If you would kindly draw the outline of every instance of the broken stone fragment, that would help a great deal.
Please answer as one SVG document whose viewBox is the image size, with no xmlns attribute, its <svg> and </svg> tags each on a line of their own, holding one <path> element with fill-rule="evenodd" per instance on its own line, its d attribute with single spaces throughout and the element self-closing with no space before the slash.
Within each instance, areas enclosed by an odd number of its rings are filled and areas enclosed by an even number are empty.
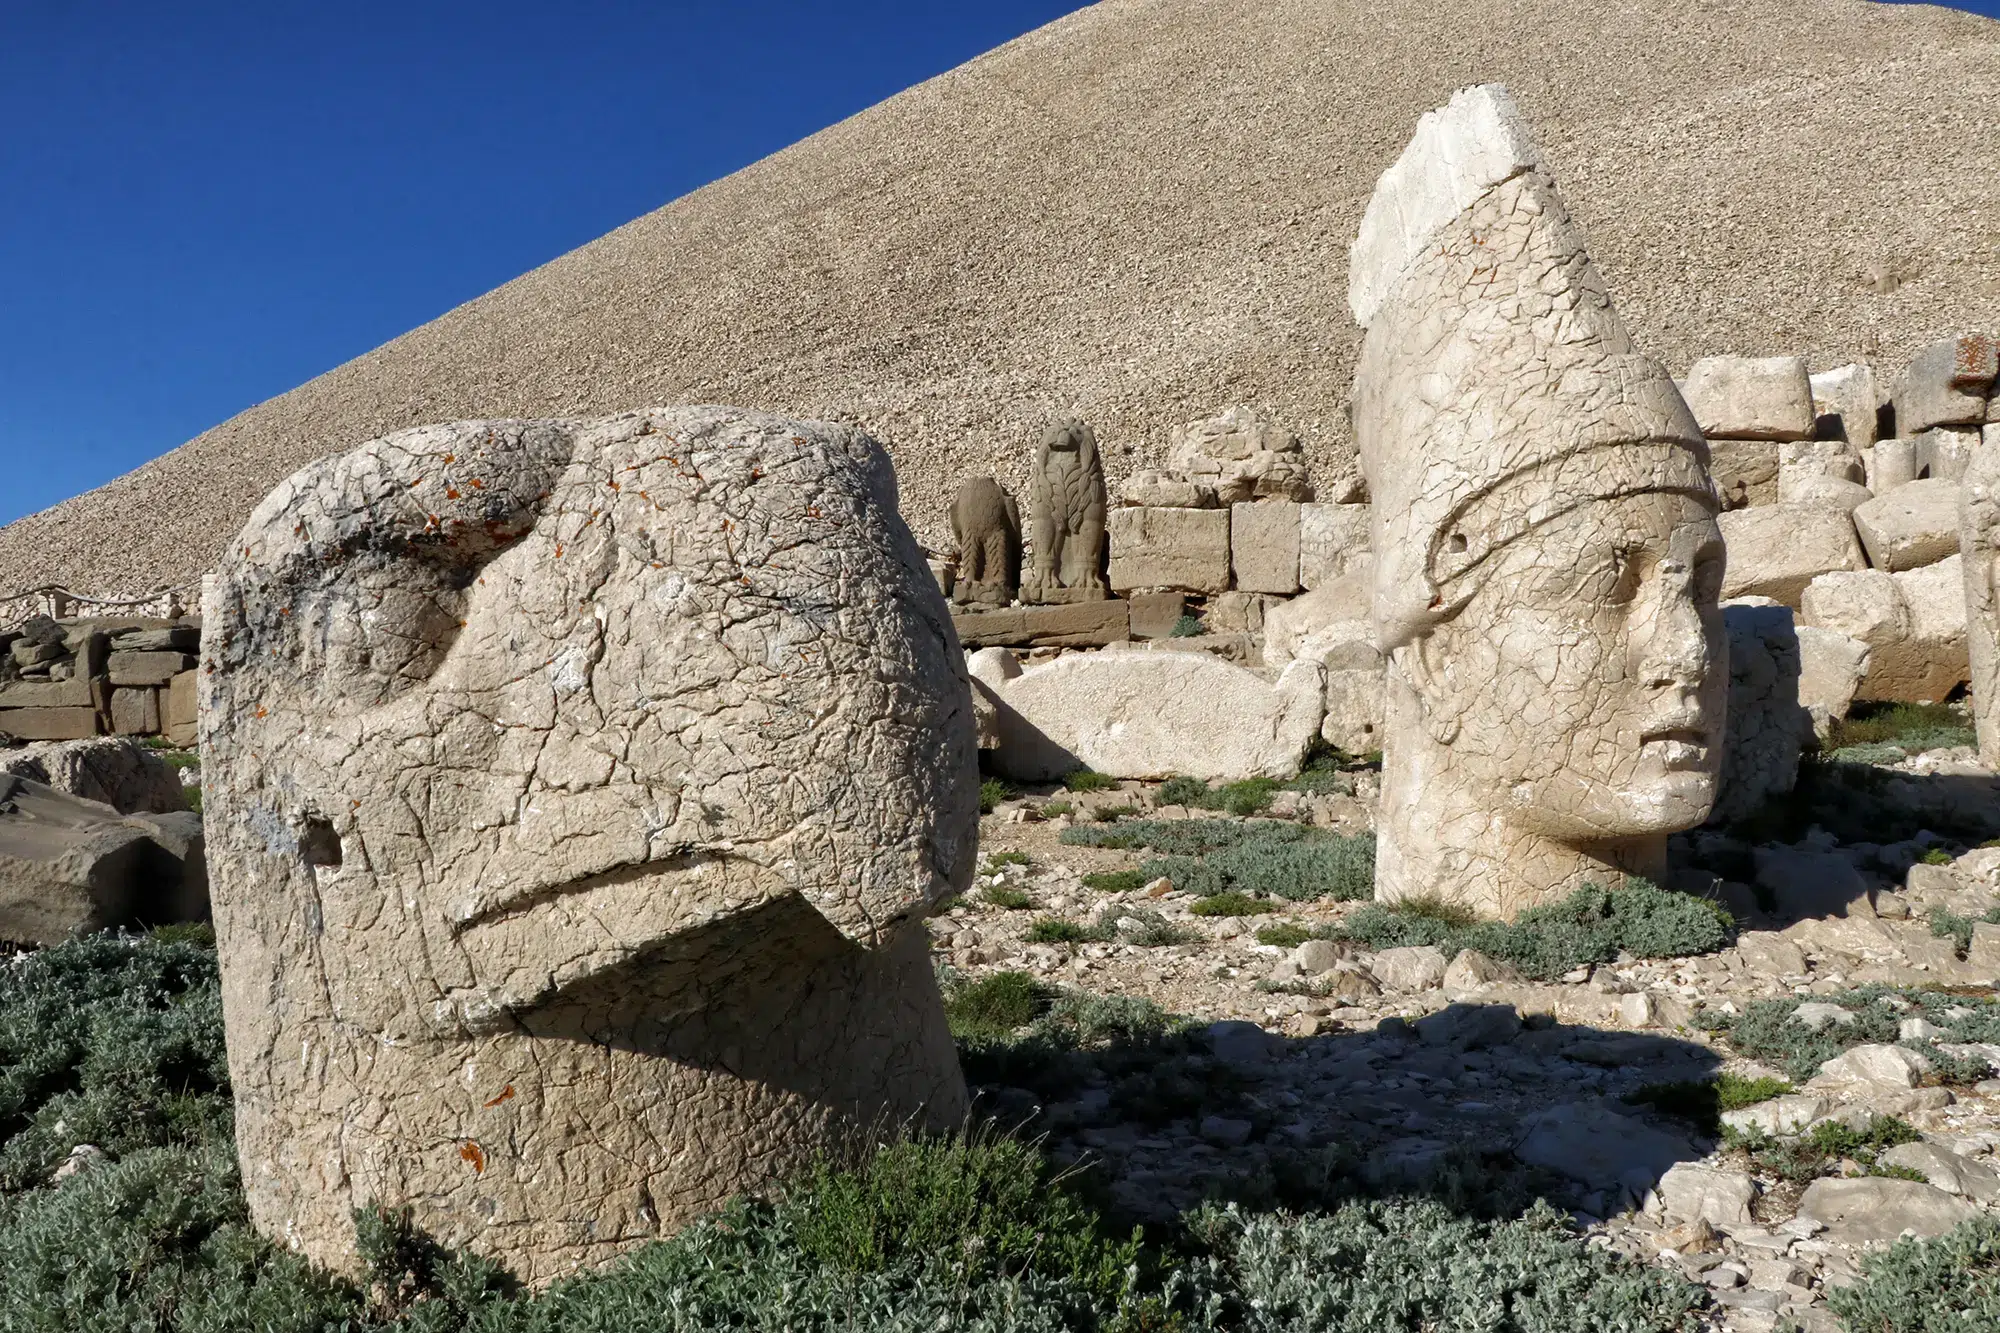
<svg viewBox="0 0 2000 1333">
<path fill-rule="evenodd" d="M 1928 566 L 1957 553 L 1961 547 L 1957 481 L 1929 479 L 1910 482 L 1888 495 L 1873 498 L 1853 510 L 1852 520 L 1873 568 L 1896 572 Z"/>
</svg>

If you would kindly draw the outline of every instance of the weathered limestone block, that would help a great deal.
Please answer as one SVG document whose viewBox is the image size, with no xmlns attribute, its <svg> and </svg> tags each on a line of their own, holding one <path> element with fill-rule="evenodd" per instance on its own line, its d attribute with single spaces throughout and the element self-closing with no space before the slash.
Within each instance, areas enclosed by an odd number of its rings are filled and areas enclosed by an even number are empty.
<svg viewBox="0 0 2000 1333">
<path fill-rule="evenodd" d="M 1300 585 L 1309 591 L 1341 577 L 1359 560 L 1367 557 L 1372 508 L 1367 504 L 1342 504 L 1308 503 L 1300 505 Z"/>
<path fill-rule="evenodd" d="M 1918 479 L 1957 481 L 1962 477 L 1974 450 L 1978 447 L 1981 428 L 1934 427 L 1919 434 L 1912 440 Z"/>
<path fill-rule="evenodd" d="M 1301 506 L 1293 501 L 1271 500 L 1235 504 L 1231 507 L 1230 546 L 1233 584 L 1238 591 L 1289 596 L 1299 591 L 1301 556 Z"/>
<path fill-rule="evenodd" d="M 0 750 L 0 772 L 41 783 L 62 793 L 109 806 L 122 815 L 182 811 L 188 807 L 178 773 L 149 748 L 125 738 L 93 738 L 82 740 L 33 744 L 17 750 Z"/>
<path fill-rule="evenodd" d="M 1824 737 L 1833 721 L 1845 717 L 1869 670 L 1870 650 L 1866 643 L 1836 630 L 1800 623 L 1795 626 L 1800 655 L 1799 702 L 1811 715 L 1815 731 Z"/>
<path fill-rule="evenodd" d="M 1788 471 L 1780 469 L 1777 504 L 1793 508 L 1814 507 L 1833 509 L 1849 514 L 1875 497 L 1860 482 L 1829 476 L 1817 471 Z"/>
<path fill-rule="evenodd" d="M 174 677 L 162 697 L 162 731 L 169 741 L 178 746 L 193 746 L 197 739 L 196 729 L 198 718 L 197 695 L 198 672 L 188 671 Z"/>
<path fill-rule="evenodd" d="M 1958 483 L 1950 480 L 1929 479 L 1910 482 L 1888 495 L 1876 497 L 1852 511 L 1853 524 L 1873 567 L 1893 572 L 1918 568 L 1944 559 L 1959 550 Z"/>
<path fill-rule="evenodd" d="M 113 651 L 108 658 L 106 666 L 110 682 L 115 687 L 156 687 L 169 683 L 174 676 L 191 668 L 194 662 L 187 654 L 177 651 Z"/>
<path fill-rule="evenodd" d="M 107 805 L 75 796 L 18 776 L 0 774 L 0 941 L 45 947 L 83 933 L 124 925 L 162 924 L 196 918 L 206 906 L 183 880 L 183 872 L 200 875 L 199 821 L 189 813 L 127 819 Z M 196 842 L 191 865 L 173 855 L 154 840 L 161 828 L 155 821 L 193 821 Z M 171 828 L 185 836 L 183 825 L 169 824 Z"/>
<path fill-rule="evenodd" d="M 1722 824 L 1752 814 L 1770 798 L 1794 790 L 1804 740 L 1812 734 L 1812 720 L 1800 703 L 1801 653 L 1791 608 L 1780 605 L 1731 605 L 1722 609 L 1728 632 L 1729 701 L 1718 793 L 1710 819 Z"/>
<path fill-rule="evenodd" d="M 1800 440 L 1813 435 L 1816 417 L 1812 389 L 1805 362 L 1799 357 L 1756 358 L 1717 356 L 1696 360 L 1683 384 L 1683 396 L 1705 436 L 1737 439 Z"/>
<path fill-rule="evenodd" d="M 1721 593 L 1727 599 L 1762 596 L 1796 607 L 1805 587 L 1816 577 L 1827 572 L 1865 569 L 1867 563 L 1849 515 L 1837 508 L 1771 506 L 1723 513 L 1719 525 L 1729 553 Z"/>
<path fill-rule="evenodd" d="M 1986 334 L 1973 333 L 1945 339 L 1928 347 L 1913 358 L 1897 382 L 1894 399 L 1897 434 L 1905 438 L 1939 424 L 1977 424 L 1985 420 L 1986 400 L 1996 377 L 1996 343 Z"/>
<path fill-rule="evenodd" d="M 1208 635 L 1229 634 L 1261 634 L 1265 629 L 1267 613 L 1286 604 L 1287 599 L 1271 594 L 1253 592 L 1231 591 L 1211 597 L 1202 611 L 1202 621 Z"/>
<path fill-rule="evenodd" d="M 1127 603 L 1116 599 L 1099 602 L 1084 602 L 1047 606 L 1022 606 L 954 614 L 951 620 L 962 644 L 967 647 L 1093 647 L 1126 641 L 1130 636 Z"/>
<path fill-rule="evenodd" d="M 401 431 L 302 469 L 261 503 L 207 585 L 200 735 L 237 1138 L 251 1219 L 317 1261 L 352 1268 L 356 1206 L 404 1206 L 438 1240 L 495 1257 L 533 1284 L 603 1260 L 892 1124 L 957 1125 L 967 1104 L 920 924 L 931 903 L 968 885 L 974 865 L 978 784 L 972 699 L 945 603 L 896 507 L 896 480 L 881 446 L 852 429 L 721 408 L 655 408 L 597 420 L 463 422 Z"/>
<path fill-rule="evenodd" d="M 199 649 L 200 633 L 198 624 L 182 622 L 148 628 L 135 628 L 112 632 L 109 646 L 112 652 L 170 652 L 190 654 Z"/>
<path fill-rule="evenodd" d="M 1215 496 L 1215 503 L 1228 506 L 1259 498 L 1305 501 L 1313 498 L 1302 447 L 1296 435 L 1268 421 L 1248 407 L 1231 407 L 1215 417 L 1174 428 L 1169 437 L 1169 465 L 1172 472 Z"/>
<path fill-rule="evenodd" d="M 1127 506 L 1200 508 L 1215 508 L 1219 502 L 1213 486 L 1178 478 L 1163 470 L 1145 469 L 1132 473 L 1118 485 L 1117 494 L 1120 504 Z"/>
<path fill-rule="evenodd" d="M 1865 481 L 1874 496 L 1885 496 L 1917 479 L 1919 472 L 1916 446 L 1913 440 L 1900 438 L 1879 440 L 1868 456 L 1870 465 Z"/>
<path fill-rule="evenodd" d="M 1030 569 L 1022 576 L 1021 599 L 1032 604 L 1103 600 L 1107 595 L 1105 571 L 1107 491 L 1095 433 L 1081 421 L 1071 420 L 1049 429 L 1038 448 L 1031 480 L 1033 555 Z"/>
<path fill-rule="evenodd" d="M 161 729 L 158 690 L 150 688 L 120 688 L 113 691 L 111 697 L 111 717 L 113 734 L 124 736 L 157 734 Z"/>
<path fill-rule="evenodd" d="M 1868 668 L 1855 699 L 1917 702 L 1942 700 L 1969 675 L 1963 561 L 1955 556 L 1922 569 L 1894 574 L 1879 570 L 1833 573 L 1814 579 L 1801 600 L 1801 623 L 1837 631 L 1868 646 Z"/>
<path fill-rule="evenodd" d="M 1212 595 L 1227 590 L 1230 580 L 1230 511 L 1225 509 L 1186 509 L 1130 507 L 1113 510 L 1108 517 L 1111 553 L 1109 584 L 1114 591 L 1122 593 L 1135 589 L 1167 588 Z"/>
<path fill-rule="evenodd" d="M 1309 653 L 1309 646 L 1317 642 L 1373 641 L 1372 606 L 1374 591 L 1373 561 L 1365 556 L 1347 575 L 1271 609 L 1265 617 L 1263 656 L 1266 667 L 1280 668 Z"/>
<path fill-rule="evenodd" d="M 1965 594 L 1971 701 L 1982 763 L 2000 767 L 2000 430 L 1988 427 L 1963 479 L 1959 500 L 1960 533 Z"/>
<path fill-rule="evenodd" d="M 951 510 L 952 529 L 957 546 L 956 574 L 950 594 L 954 602 L 979 606 L 1005 607 L 1018 596 L 1021 553 L 1021 524 L 1016 499 L 992 477 L 974 477 L 960 485 Z"/>
<path fill-rule="evenodd" d="M 1980 1215 L 1978 1206 L 1923 1182 L 1883 1177 L 1861 1177 L 1852 1179 L 1824 1178 L 1812 1181 L 1798 1203 L 1799 1216 L 1825 1225 L 1825 1239 L 1849 1248 L 1890 1245 L 1907 1233 L 1924 1238 L 1935 1238 Z"/>
<path fill-rule="evenodd" d="M 1725 510 L 1773 505 L 1779 502 L 1779 446 L 1771 440 L 1745 439 L 1714 439 L 1709 441 L 1712 475 Z"/>
<path fill-rule="evenodd" d="M 1322 720 L 1324 671 L 1317 663 L 1296 662 L 1273 681 L 1205 653 L 1111 651 L 1067 655 L 1007 679 L 998 690 L 1000 742 L 992 763 L 1003 774 L 1026 781 L 1048 780 L 1083 767 L 1122 778 L 1159 778 L 1181 773 L 1211 781 L 1295 776 Z"/>
<path fill-rule="evenodd" d="M 1381 751 L 1383 744 L 1383 727 L 1386 716 L 1386 660 L 1370 641 L 1355 639 L 1327 645 L 1308 660 L 1318 660 L 1326 670 L 1325 713 L 1320 732 L 1322 741 L 1347 753 L 1358 756 Z"/>
<path fill-rule="evenodd" d="M 1841 440 L 1856 450 L 1872 446 L 1877 438 L 1878 407 L 1880 400 L 1872 369 L 1864 363 L 1853 363 L 1809 376 L 1817 432 L 1824 437 Z"/>
<path fill-rule="evenodd" d="M 0 709 L 0 733 L 26 741 L 82 739 L 100 734 L 100 714 L 94 707 L 28 707 Z"/>
<path fill-rule="evenodd" d="M 1352 399 L 1356 439 L 1373 496 L 1374 639 L 1389 656 L 1376 894 L 1388 902 L 1431 894 L 1502 917 L 1623 873 L 1663 874 L 1667 834 L 1702 823 L 1715 797 L 1727 697 L 1726 638 L 1717 599 L 1724 556 L 1703 434 L 1663 368 L 1637 352 L 1504 88 L 1465 89 L 1424 121 L 1371 200 L 1350 265 L 1350 304 L 1366 329 Z"/>
</svg>

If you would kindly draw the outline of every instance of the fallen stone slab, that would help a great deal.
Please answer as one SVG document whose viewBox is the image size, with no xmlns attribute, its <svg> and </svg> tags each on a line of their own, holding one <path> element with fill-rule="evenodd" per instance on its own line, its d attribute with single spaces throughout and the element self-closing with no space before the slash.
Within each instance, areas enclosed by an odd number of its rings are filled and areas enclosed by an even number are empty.
<svg viewBox="0 0 2000 1333">
<path fill-rule="evenodd" d="M 2000 1174 L 1990 1165 L 1949 1151 L 1933 1143 L 1927 1141 L 1897 1145 L 1882 1154 L 1879 1160 L 1883 1166 L 1914 1170 L 1924 1175 L 1929 1184 L 1948 1193 L 1986 1203 L 2000 1201 Z"/>
<path fill-rule="evenodd" d="M 1887 495 L 1872 498 L 1852 511 L 1852 521 L 1872 567 L 1893 572 L 1915 569 L 1939 562 L 1958 552 L 1960 543 L 1957 481 L 1928 479 L 1910 482 Z"/>
<path fill-rule="evenodd" d="M 1006 679 L 997 689 L 999 741 L 992 763 L 1004 776 L 1033 781 L 1054 779 L 1082 767 L 1120 778 L 1158 778 L 1182 774 L 1212 781 L 1295 776 L 1321 725 L 1325 670 L 1316 662 L 1293 662 L 1275 681 L 1202 652 L 1153 652 L 1113 649 L 1098 653 L 1068 655 Z"/>
<path fill-rule="evenodd" d="M 60 792 L 46 785 L 8 774 L 0 777 L 0 940 L 45 947 L 84 933 L 130 924 L 159 924 L 192 918 L 206 910 L 205 894 L 192 893 L 182 874 L 192 871 L 201 875 L 198 832 L 190 844 L 184 821 L 200 822 L 191 813 L 128 819 L 109 806 Z M 182 821 L 162 827 L 156 820 Z M 163 834 L 170 847 L 154 839 Z"/>
<path fill-rule="evenodd" d="M 1918 480 L 1943 480 L 1953 482 L 1961 480 L 1981 439 L 1982 428 L 1940 426 L 1918 433 L 1912 441 Z"/>
<path fill-rule="evenodd" d="M 1681 391 L 1705 436 L 1783 441 L 1803 439 L 1812 435 L 1816 418 L 1811 381 L 1802 357 L 1756 358 L 1715 355 L 1694 362 Z"/>
<path fill-rule="evenodd" d="M 1865 570 L 1866 559 L 1850 516 L 1834 507 L 1772 505 L 1731 511 L 1718 516 L 1728 555 L 1722 595 L 1725 600 L 1760 595 L 1796 608 L 1806 587 L 1818 576 L 1831 572 Z"/>
<path fill-rule="evenodd" d="M 1986 398 L 1996 377 L 1996 344 L 1990 336 L 1974 333 L 1952 337 L 1930 345 L 1912 359 L 1898 380 L 1893 397 L 1898 435 L 1908 437 L 1939 424 L 1978 424 L 1985 418 Z"/>
<path fill-rule="evenodd" d="M 1852 1248 L 1889 1244 L 1908 1233 L 1924 1238 L 1937 1237 L 1979 1214 L 1977 1206 L 1927 1183 L 1891 1178 L 1865 1177 L 1850 1179 L 1819 1179 L 1810 1184 L 1800 1202 L 1797 1214 L 1826 1226 L 1823 1239 Z"/>
<path fill-rule="evenodd" d="M 1661 1178 L 1656 1188 L 1663 1211 L 1669 1220 L 1681 1222 L 1698 1220 L 1725 1227 L 1748 1226 L 1754 1221 L 1750 1207 L 1758 1192 L 1756 1184 L 1747 1173 L 1706 1166 L 1691 1161 L 1674 1164 Z"/>
<path fill-rule="evenodd" d="M 1842 440 L 1857 449 L 1871 447 L 1877 439 L 1878 391 L 1871 367 L 1864 363 L 1853 363 L 1809 376 L 1817 434 Z"/>
<path fill-rule="evenodd" d="M 1833 720 L 1845 717 L 1867 674 L 1871 653 L 1867 643 L 1836 630 L 1796 623 L 1800 662 L 1798 701 L 1812 719 L 1816 731 L 1824 736 Z"/>
<path fill-rule="evenodd" d="M 33 744 L 14 751 L 0 750 L 0 772 L 44 784 L 59 792 L 107 805 L 120 814 L 165 813 L 187 809 L 184 789 L 177 772 L 149 748 L 126 738 L 95 737 L 82 740 Z"/>
<path fill-rule="evenodd" d="M 1931 1063 L 1918 1053 L 1897 1045 L 1872 1043 L 1852 1047 L 1838 1057 L 1825 1061 L 1806 1086 L 1809 1091 L 1867 1094 L 1904 1092 L 1917 1087 L 1932 1068 Z"/>
<path fill-rule="evenodd" d="M 1800 600 L 1802 624 L 1837 632 L 1865 645 L 1868 651 L 1866 671 L 1853 697 L 1859 700 L 1940 701 L 1970 675 L 1963 559 L 1955 555 L 1934 565 L 1894 574 L 1880 570 L 1832 572 L 1812 580 Z"/>
<path fill-rule="evenodd" d="M 969 648 L 1061 646 L 1066 647 L 1091 647 L 1126 641 L 1130 635 L 1127 603 L 1117 598 L 1097 601 L 1013 607 L 951 616 L 962 646 Z"/>
</svg>

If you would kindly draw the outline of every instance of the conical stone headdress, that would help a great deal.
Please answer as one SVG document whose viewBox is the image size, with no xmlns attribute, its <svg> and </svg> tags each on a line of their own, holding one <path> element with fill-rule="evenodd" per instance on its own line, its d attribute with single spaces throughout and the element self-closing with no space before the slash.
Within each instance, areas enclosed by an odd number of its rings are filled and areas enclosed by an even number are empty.
<svg viewBox="0 0 2000 1333">
<path fill-rule="evenodd" d="M 1367 332 L 1357 369 L 1353 404 L 1356 438 L 1373 499 L 1374 620 L 1381 649 L 1398 647 L 1461 610 L 1507 543 L 1587 503 L 1647 492 L 1681 492 L 1716 507 L 1705 440 L 1665 369 L 1636 351 L 1510 96 L 1500 84 L 1461 90 L 1445 107 L 1424 115 L 1410 144 L 1378 184 L 1351 252 L 1349 305 Z"/>
</svg>

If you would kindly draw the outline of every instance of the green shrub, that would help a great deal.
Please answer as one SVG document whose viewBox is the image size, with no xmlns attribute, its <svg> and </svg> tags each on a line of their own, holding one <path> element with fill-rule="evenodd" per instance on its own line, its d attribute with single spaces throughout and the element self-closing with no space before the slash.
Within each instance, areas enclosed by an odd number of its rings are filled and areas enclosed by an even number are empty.
<svg viewBox="0 0 2000 1333">
<path fill-rule="evenodd" d="M 1114 777 L 1087 769 L 1079 769 L 1066 775 L 1063 780 L 1065 788 L 1073 792 L 1093 792 L 1117 788 L 1119 780 Z"/>
<path fill-rule="evenodd" d="M 1074 807 L 1071 802 L 1058 800 L 1046 803 L 1040 807 L 1039 813 L 1043 819 L 1051 820 L 1060 817 L 1074 814 Z"/>
<path fill-rule="evenodd" d="M 1204 622 L 1200 616 L 1184 612 L 1178 619 L 1170 632 L 1170 637 L 1193 637 L 1206 634 L 1207 630 Z"/>
<path fill-rule="evenodd" d="M 1794 1087 L 1786 1081 L 1772 1078 L 1747 1079 L 1733 1073 L 1723 1072 L 1713 1079 L 1646 1085 L 1622 1098 L 1629 1104 L 1650 1106 L 1660 1113 L 1686 1122 L 1707 1136 L 1714 1137 L 1722 1133 L 1721 1115 L 1791 1092 Z"/>
<path fill-rule="evenodd" d="M 1833 721 L 1825 748 L 1836 752 L 1863 747 L 1894 746 L 1910 754 L 1940 748 L 1977 745 L 1975 731 L 1960 711 L 1949 704 L 1863 703 L 1854 706 L 1848 717 Z"/>
<path fill-rule="evenodd" d="M 1009 910 L 1021 910 L 1029 908 L 1033 905 L 1033 900 L 1027 892 L 1018 888 L 1006 885 L 991 885 L 982 890 L 983 897 L 992 905 Z"/>
<path fill-rule="evenodd" d="M 1239 917 L 1273 913 L 1277 909 L 1271 902 L 1233 891 L 1227 891 L 1197 900 L 1189 909 L 1195 915 L 1205 917 Z"/>
<path fill-rule="evenodd" d="M 1280 821 L 1157 820 L 1124 822 L 1112 828 L 1065 829 L 1060 840 L 1072 844 L 1124 848 L 1145 848 L 1167 854 L 1139 866 L 1146 879 L 1167 876 L 1178 890 L 1203 897 L 1233 890 L 1253 895 L 1299 901 L 1327 898 L 1346 901 L 1368 897 L 1373 893 L 1374 845 L 1372 834 L 1350 837 Z"/>
<path fill-rule="evenodd" d="M 1115 938 L 1123 943 L 1145 948 L 1168 947 L 1199 942 L 1204 938 L 1198 931 L 1169 921 L 1158 912 L 1146 908 L 1128 907 L 1106 907 L 1100 914 L 1097 928 L 1106 939 Z"/>
<path fill-rule="evenodd" d="M 1180 805 L 1188 808 L 1221 811 L 1240 816 L 1250 816 L 1268 808 L 1276 791 L 1285 789 L 1285 783 L 1269 778 L 1251 778 L 1213 787 L 1197 779 L 1177 775 L 1164 781 L 1157 795 L 1158 803 L 1166 805 Z"/>
<path fill-rule="evenodd" d="M 1710 1025 L 1742 1055 L 1779 1068 L 1799 1082 L 1816 1074 L 1820 1065 L 1858 1044 L 1897 1044 L 1902 1020 L 1920 1016 L 1945 1032 L 1944 1042 L 1975 1044 L 2000 1042 L 2000 1000 L 1868 985 L 1849 992 L 1813 998 L 1841 1006 L 1853 1014 L 1853 1022 L 1829 1023 L 1814 1032 L 1791 1018 L 1804 998 L 1751 1001 L 1738 1016 L 1714 1015 Z M 1981 1062 L 1951 1061 L 1933 1047 L 1918 1046 L 1926 1058 L 1958 1079 L 1979 1078 Z"/>
<path fill-rule="evenodd" d="M 1615 892 L 1588 884 L 1561 902 L 1523 911 L 1513 923 L 1465 922 L 1460 914 L 1425 903 L 1364 907 L 1342 923 L 1342 934 L 1377 950 L 1408 945 L 1432 945 L 1449 954 L 1468 947 L 1514 966 L 1530 978 L 1548 980 L 1581 965 L 1609 962 L 1625 950 L 1640 958 L 1665 958 L 1711 952 L 1729 943 L 1734 922 L 1710 900 L 1666 891 L 1635 877 Z"/>
<path fill-rule="evenodd" d="M 2000 924 L 2000 907 L 1996 907 L 1977 917 L 1966 917 L 1941 909 L 1933 910 L 1927 919 L 1933 936 L 1953 938 L 1957 954 L 1963 959 L 1970 950 L 1974 928 L 1978 924 Z"/>
<path fill-rule="evenodd" d="M 1198 779 L 1184 776 L 1173 776 L 1162 782 L 1155 795 L 1156 803 L 1162 805 L 1176 805 L 1191 808 L 1204 808 L 1204 803 L 1209 797 L 1210 790 L 1207 784 Z"/>
<path fill-rule="evenodd" d="M 990 853 L 986 859 L 981 873 L 988 874 L 996 873 L 1006 866 L 1015 865 L 1026 867 L 1032 865 L 1032 858 L 1025 852 L 1009 850 Z"/>
<path fill-rule="evenodd" d="M 1315 937 L 1314 932 L 1303 926 L 1289 922 L 1282 922 L 1260 928 L 1255 935 L 1258 944 L 1288 949 L 1293 948 Z"/>
<path fill-rule="evenodd" d="M 1420 1330 L 1504 1330 L 1508 1333 L 1580 1333 L 1584 1330 L 1659 1333 L 1693 1327 L 1692 1312 L 1705 1302 L 1705 1294 L 1685 1280 L 1580 1244 L 1564 1217 L 1542 1203 L 1517 1220 L 1489 1222 L 1458 1216 L 1440 1203 L 1391 1200 L 1348 1203 L 1331 1213 L 1294 1218 L 1212 1211 L 1196 1223 L 1198 1233 L 1221 1256 L 1231 1277 L 1233 1326 L 1251 1333 L 1292 1333 L 1296 1330 L 1360 1333 Z"/>
<path fill-rule="evenodd" d="M 1988 1216 L 1969 1220 L 1945 1235 L 1932 1240 L 1909 1238 L 1897 1241 L 1888 1251 L 1863 1258 L 1860 1280 L 1847 1287 L 1828 1289 L 1827 1307 L 1857 1333 L 1961 1333 L 2000 1328 L 2000 1217 Z"/>
<path fill-rule="evenodd" d="M 1954 859 L 1950 853 L 1940 848 L 1932 848 L 1924 853 L 1921 859 L 1922 864 L 1934 866 L 1947 866 L 1953 863 Z"/>
<path fill-rule="evenodd" d="M 1815 1125 L 1807 1134 L 1794 1137 L 1772 1137 L 1758 1131 L 1742 1132 L 1726 1128 L 1721 1136 L 1725 1147 L 1743 1151 L 1760 1171 L 1794 1182 L 1807 1182 L 1817 1177 L 1845 1157 L 1873 1171 L 1880 1153 L 1900 1144 L 1920 1141 L 1921 1133 L 1897 1118 L 1874 1115 L 1866 1129 L 1857 1131 L 1832 1120 Z"/>
<path fill-rule="evenodd" d="M 1095 813 L 1095 818 L 1102 823 L 1113 823 L 1123 819 L 1132 817 L 1139 813 L 1138 807 L 1128 804 L 1122 804 L 1100 807 Z"/>
<path fill-rule="evenodd" d="M 1050 994 L 1030 975 L 1016 971 L 1001 971 L 977 980 L 945 985 L 944 1006 L 951 1031 L 956 1037 L 1004 1035 L 1028 1024 L 1049 1008 Z"/>
<path fill-rule="evenodd" d="M 1017 793 L 1012 785 L 999 779 L 988 778 L 981 781 L 979 792 L 979 809 L 982 814 L 990 814 L 1000 804 L 1014 797 Z"/>
<path fill-rule="evenodd" d="M 1093 930 L 1073 921 L 1055 917 L 1044 917 L 1032 923 L 1025 937 L 1028 942 L 1046 944 L 1070 944 L 1087 942 L 1101 938 Z"/>
<path fill-rule="evenodd" d="M 1085 886 L 1101 892 L 1110 893 L 1129 892 L 1142 888 L 1147 880 L 1138 870 L 1120 870 L 1105 872 L 1094 872 L 1083 876 L 1082 882 Z"/>
</svg>

